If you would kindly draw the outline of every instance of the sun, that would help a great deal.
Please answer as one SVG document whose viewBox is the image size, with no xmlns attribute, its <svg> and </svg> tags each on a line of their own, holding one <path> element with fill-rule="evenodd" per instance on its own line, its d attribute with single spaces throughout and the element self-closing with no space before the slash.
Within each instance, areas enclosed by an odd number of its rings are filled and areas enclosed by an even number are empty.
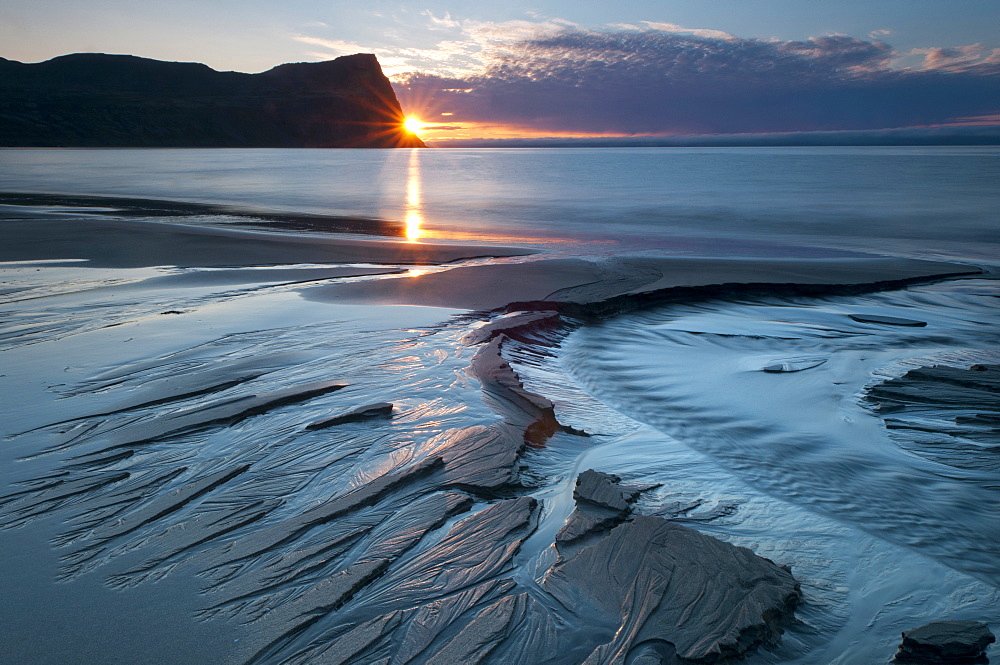
<svg viewBox="0 0 1000 665">
<path fill-rule="evenodd" d="M 403 125 L 406 130 L 411 133 L 415 134 L 420 131 L 424 127 L 424 123 L 417 118 L 412 116 L 405 119 Z"/>
</svg>

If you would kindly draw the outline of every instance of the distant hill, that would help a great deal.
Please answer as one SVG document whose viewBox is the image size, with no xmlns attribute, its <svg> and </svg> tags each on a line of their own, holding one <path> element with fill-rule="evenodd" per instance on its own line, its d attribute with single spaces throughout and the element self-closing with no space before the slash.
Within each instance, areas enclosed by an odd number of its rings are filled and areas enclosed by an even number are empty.
<svg viewBox="0 0 1000 665">
<path fill-rule="evenodd" d="M 167 62 L 124 55 L 74 54 L 31 65 L 0 58 L 0 146 L 79 147 L 273 147 L 278 148 L 379 147 L 423 147 L 421 140 L 402 128 L 403 115 L 393 89 L 373 54 L 357 54 L 323 62 L 286 64 L 258 74 L 218 72 L 203 64 Z"/>
</svg>

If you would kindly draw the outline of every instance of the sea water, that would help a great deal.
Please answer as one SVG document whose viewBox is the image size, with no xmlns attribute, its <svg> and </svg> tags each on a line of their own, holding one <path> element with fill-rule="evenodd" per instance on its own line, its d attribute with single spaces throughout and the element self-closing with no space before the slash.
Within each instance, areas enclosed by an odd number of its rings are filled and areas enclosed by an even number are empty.
<svg viewBox="0 0 1000 665">
<path fill-rule="evenodd" d="M 1000 240 L 1000 147 L 923 148 L 917 147 L 793 147 L 783 148 L 486 149 L 358 150 L 120 150 L 0 149 L 0 191 L 140 197 L 202 202 L 263 209 L 405 221 L 408 215 L 417 215 L 424 238 L 453 239 L 481 238 L 528 241 L 561 240 L 559 246 L 585 244 L 596 253 L 639 249 L 713 255 L 801 254 L 811 247 L 840 247 L 909 256 L 996 259 Z"/>
<path fill-rule="evenodd" d="M 518 559 L 518 579 L 529 583 L 551 563 L 550 543 L 572 506 L 572 479 L 587 467 L 618 474 L 650 487 L 638 511 L 664 515 L 788 565 L 803 585 L 804 603 L 779 646 L 752 657 L 753 663 L 880 663 L 893 654 L 900 632 L 934 619 L 977 619 L 1000 628 L 1000 483 L 994 439 L 941 429 L 981 405 L 929 406 L 917 420 L 948 443 L 947 459 L 931 443 L 891 433 L 869 396 L 871 387 L 931 364 L 961 369 L 1000 361 L 1000 290 L 992 279 L 967 279 L 866 296 L 786 297 L 759 295 L 664 305 L 582 326 L 565 337 L 555 355 L 515 345 L 508 352 L 529 388 L 554 400 L 560 422 L 595 434 L 588 440 L 564 438 L 525 454 L 525 473 L 546 510 Z M 400 221 L 414 241 L 501 241 L 557 254 L 599 258 L 620 253 L 751 258 L 846 256 L 859 253 L 950 260 L 996 269 L 1000 255 L 1000 149 L 996 148 L 651 148 L 647 149 L 261 150 L 0 150 L 0 191 L 164 199 L 260 210 Z M 437 433 L 486 416 L 475 385 L 463 372 L 469 356 L 455 343 L 470 323 L 451 310 L 348 307 L 304 302 L 287 286 L 207 287 L 110 295 L 103 287 L 141 282 L 162 269 L 101 270 L 65 263 L 58 266 L 7 266 L 0 340 L 5 358 L 0 385 L 12 415 L 4 420 L 3 484 L 51 474 L 74 448 L 38 457 L 38 447 L 54 445 L 42 427 L 55 420 L 102 412 L 174 375 L 256 367 L 256 391 L 340 374 L 354 387 L 313 404 L 269 413 L 228 431 L 194 433 L 146 456 L 144 469 L 153 474 L 180 462 L 207 471 L 251 455 L 261 469 L 255 483 L 215 502 L 282 495 L 281 516 L 295 515 L 338 489 L 343 467 L 335 462 L 358 442 L 318 436 L 294 439 L 297 424 L 343 405 L 385 400 L 400 404 L 402 437 L 364 439 L 369 474 L 395 466 Z M 94 603 L 128 628 L 130 653 L 146 662 L 239 661 L 240 627 L 189 622 L 198 583 L 179 574 L 165 575 L 169 588 L 117 576 L 126 597 L 163 605 L 163 625 L 144 642 L 134 635 L 148 619 L 119 609 L 102 580 L 150 544 L 136 539 L 79 571 L 56 561 L 45 543 L 66 544 L 86 523 L 69 502 L 3 534 L 21 571 L 33 562 L 70 583 L 50 588 L 43 574 L 6 583 L 20 601 L 5 604 L 6 625 L 66 635 L 67 602 Z M 122 644 L 100 613 L 80 621 L 87 662 Z M 851 313 L 920 319 L 924 327 L 881 326 L 852 320 Z M 205 634 L 202 644 L 168 652 L 159 647 L 195 625 Z M 60 636 L 38 658 L 73 662 L 73 642 Z M 156 406 L 113 422 L 115 428 L 158 417 Z M 245 218 L 222 214 L 184 223 L 244 224 Z M 781 362 L 806 368 L 789 374 L 761 371 Z M 0 662 L 27 662 L 23 650 Z M 195 316 L 163 316 L 169 306 Z"/>
</svg>

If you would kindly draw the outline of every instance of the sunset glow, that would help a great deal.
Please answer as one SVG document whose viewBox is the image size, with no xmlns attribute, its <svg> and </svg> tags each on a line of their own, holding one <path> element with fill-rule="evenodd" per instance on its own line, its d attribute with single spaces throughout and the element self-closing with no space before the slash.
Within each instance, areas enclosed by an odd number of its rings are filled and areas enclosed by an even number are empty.
<svg viewBox="0 0 1000 665">
<path fill-rule="evenodd" d="M 641 135 L 636 133 L 626 134 L 618 132 L 578 131 L 566 131 L 538 129 L 525 125 L 507 125 L 496 123 L 487 123 L 471 121 L 453 121 L 438 123 L 424 123 L 419 137 L 429 145 L 446 146 L 450 140 L 484 139 L 564 138 L 604 138 Z"/>
<path fill-rule="evenodd" d="M 424 123 L 417 118 L 412 116 L 406 118 L 403 124 L 405 129 L 411 133 L 417 134 L 424 126 Z"/>
</svg>

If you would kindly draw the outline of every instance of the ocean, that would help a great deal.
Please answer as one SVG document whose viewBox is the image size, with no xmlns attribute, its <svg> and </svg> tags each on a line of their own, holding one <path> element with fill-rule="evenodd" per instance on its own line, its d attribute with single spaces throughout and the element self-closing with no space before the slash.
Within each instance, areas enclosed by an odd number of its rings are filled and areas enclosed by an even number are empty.
<svg viewBox="0 0 1000 665">
<path fill-rule="evenodd" d="M 388 510 L 370 506 L 339 521 L 274 543 L 260 559 L 218 560 L 231 536 L 254 539 L 373 479 L 408 468 L 454 431 L 497 418 L 467 367 L 475 350 L 462 341 L 492 315 L 456 307 L 321 301 L 310 290 L 339 279 L 359 283 L 548 258 L 614 263 L 624 256 L 654 259 L 723 259 L 733 263 L 733 288 L 679 295 L 597 316 L 568 312 L 561 327 L 504 343 L 504 354 L 526 389 L 551 401 L 563 431 L 521 454 L 519 492 L 541 503 L 537 524 L 510 556 L 503 572 L 572 631 L 607 631 L 546 601 L 545 572 L 558 559 L 552 540 L 573 508 L 573 481 L 586 468 L 612 473 L 645 489 L 635 511 L 673 520 L 792 568 L 804 597 L 778 645 L 764 645 L 745 662 L 793 664 L 887 662 L 903 631 L 937 619 L 974 619 L 1000 628 L 1000 444 L 996 374 L 1000 365 L 1000 148 L 835 148 L 768 148 L 308 150 L 0 150 L 0 220 L 108 218 L 257 231 L 287 236 L 519 247 L 538 252 L 528 257 L 467 259 L 437 266 L 389 265 L 399 274 L 320 274 L 324 270 L 373 270 L 374 262 L 302 261 L 276 279 L 251 276 L 259 267 L 191 266 L 89 267 L 75 256 L 0 263 L 0 389 L 5 407 L 0 472 L 0 543 L 8 561 L 0 621 L 19 637 L 0 649 L 0 663 L 91 663 L 121 652 L 126 663 L 318 663 L 344 628 L 386 611 L 404 573 L 393 572 L 311 623 L 259 643 L 274 617 L 332 569 L 387 550 Z M 739 288 L 739 273 L 764 261 L 846 261 L 872 256 L 943 261 L 984 269 L 981 275 L 854 289 Z M 312 431 L 302 425 L 374 401 L 396 405 L 391 423 Z M 399 570 L 412 570 L 466 514 L 455 510 L 400 555 Z M 226 479 L 167 511 L 162 497 L 215 477 Z M 194 212 L 137 203 L 138 199 L 205 205 Z M 150 506 L 141 525 L 123 530 L 114 521 Z M 501 495 L 472 494 L 470 511 L 493 505 Z M 225 408 L 242 399 L 258 410 L 237 419 Z M 587 652 L 569 648 L 558 662 L 581 663 Z M 293 386 L 310 386 L 310 398 L 282 395 Z M 276 394 L 274 410 L 252 401 Z"/>
<path fill-rule="evenodd" d="M 788 148 L 499 149 L 353 150 L 0 150 L 0 182 L 4 191 L 141 197 L 200 202 L 258 209 L 402 221 L 419 215 L 423 238 L 548 241 L 577 253 L 580 243 L 607 253 L 639 250 L 715 255 L 808 252 L 821 247 L 872 250 L 907 256 L 990 259 L 997 257 L 1000 165 L 1000 149 L 993 147 L 929 148 Z"/>
</svg>

